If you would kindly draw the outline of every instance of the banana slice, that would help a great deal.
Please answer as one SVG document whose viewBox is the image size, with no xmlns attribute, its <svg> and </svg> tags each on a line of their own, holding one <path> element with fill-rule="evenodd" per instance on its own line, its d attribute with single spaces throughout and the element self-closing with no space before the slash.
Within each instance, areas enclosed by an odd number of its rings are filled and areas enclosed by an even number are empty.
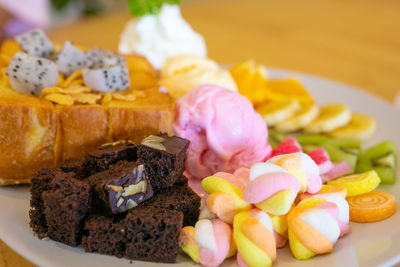
<svg viewBox="0 0 400 267">
<path fill-rule="evenodd" d="M 287 119 L 277 123 L 275 126 L 275 129 L 281 132 L 293 132 L 302 129 L 318 116 L 319 108 L 315 105 L 305 105 L 300 108 L 293 116 Z"/>
<path fill-rule="evenodd" d="M 279 122 L 280 122 L 294 115 L 294 114 L 298 109 L 299 111 L 300 106 L 296 100 L 287 100 L 285 101 L 273 102 L 259 106 L 256 110 L 263 118 L 267 124 L 268 126 L 272 126 Z"/>
<path fill-rule="evenodd" d="M 312 133 L 329 132 L 346 125 L 349 123 L 351 116 L 351 112 L 349 108 L 345 105 L 341 104 L 329 104 L 322 107 L 319 114 L 311 123 L 306 126 L 304 130 L 307 132 Z"/>
<path fill-rule="evenodd" d="M 376 123 L 375 119 L 367 115 L 358 113 L 352 113 L 350 121 L 348 124 L 333 131 L 328 133 L 330 136 L 338 138 L 351 138 L 365 140 L 371 138 L 375 134 L 376 130 Z"/>
</svg>

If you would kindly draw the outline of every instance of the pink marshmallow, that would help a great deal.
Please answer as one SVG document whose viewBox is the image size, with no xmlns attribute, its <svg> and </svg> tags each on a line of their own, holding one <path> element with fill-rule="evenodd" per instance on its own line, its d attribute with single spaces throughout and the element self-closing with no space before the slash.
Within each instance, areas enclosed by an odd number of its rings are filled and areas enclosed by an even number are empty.
<svg viewBox="0 0 400 267">
<path fill-rule="evenodd" d="M 317 204 L 317 208 L 322 208 L 326 210 L 332 217 L 334 217 L 338 224 L 340 231 L 340 237 L 341 237 L 347 233 L 348 233 L 349 229 L 349 225 L 343 222 L 339 219 L 339 208 L 335 203 L 327 201 L 318 205 Z"/>
<path fill-rule="evenodd" d="M 354 171 L 350 164 L 348 162 L 344 161 L 340 162 L 337 162 L 333 163 L 333 168 L 329 171 L 327 173 L 323 174 L 321 178 L 325 184 L 326 182 L 343 176 L 349 174 L 353 173 Z"/>
<path fill-rule="evenodd" d="M 300 185 L 298 180 L 292 175 L 288 173 L 281 172 L 279 173 L 270 173 L 262 175 L 258 177 L 254 180 L 249 183 L 243 192 L 243 198 L 250 203 L 258 203 L 263 201 L 269 198 L 273 195 L 281 191 L 291 189 L 296 196 L 300 189 Z"/>
<path fill-rule="evenodd" d="M 286 238 L 275 231 L 273 232 L 276 243 L 276 247 L 278 248 L 282 248 L 286 245 L 287 241 L 287 238 Z"/>
<path fill-rule="evenodd" d="M 320 176 L 316 174 L 312 174 L 308 173 L 306 174 L 307 176 L 308 181 L 307 188 L 307 192 L 313 194 L 318 193 L 322 186 L 322 180 Z"/>
<path fill-rule="evenodd" d="M 208 267 L 215 267 L 220 265 L 224 261 L 227 256 L 229 252 L 232 239 L 232 230 L 230 226 L 226 223 L 218 219 L 211 220 L 213 227 L 215 240 L 217 245 L 217 251 L 213 251 L 204 248 L 200 248 L 199 253 L 199 260 L 202 265 Z"/>
</svg>

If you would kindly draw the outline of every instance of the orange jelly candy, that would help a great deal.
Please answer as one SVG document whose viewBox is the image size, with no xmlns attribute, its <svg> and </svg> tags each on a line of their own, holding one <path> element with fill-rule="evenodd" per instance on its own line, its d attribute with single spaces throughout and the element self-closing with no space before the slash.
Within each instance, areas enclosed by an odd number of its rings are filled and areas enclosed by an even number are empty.
<svg viewBox="0 0 400 267">
<path fill-rule="evenodd" d="M 350 209 L 350 220 L 354 222 L 364 223 L 369 222 L 375 222 L 383 220 L 393 215 L 396 210 L 395 199 L 393 195 L 383 192 L 372 191 L 367 193 L 359 195 L 349 197 L 346 199 L 349 205 Z"/>
</svg>

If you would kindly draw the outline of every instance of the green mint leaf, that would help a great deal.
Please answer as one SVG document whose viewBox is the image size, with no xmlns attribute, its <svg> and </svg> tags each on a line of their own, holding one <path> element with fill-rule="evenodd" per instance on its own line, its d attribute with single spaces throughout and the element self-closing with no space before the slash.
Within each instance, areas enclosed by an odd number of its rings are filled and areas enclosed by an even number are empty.
<svg viewBox="0 0 400 267">
<path fill-rule="evenodd" d="M 135 17 L 140 17 L 144 15 L 153 14 L 153 15 L 159 13 L 164 3 L 171 4 L 180 4 L 181 0 L 128 0 L 128 7 L 131 14 Z"/>
<path fill-rule="evenodd" d="M 51 4 L 53 8 L 57 11 L 61 11 L 72 1 L 68 0 L 51 0 Z"/>
<path fill-rule="evenodd" d="M 134 17 L 138 17 L 149 14 L 157 14 L 161 9 L 163 2 L 163 0 L 128 0 L 128 7 L 130 12 Z"/>
<path fill-rule="evenodd" d="M 164 0 L 164 3 L 171 4 L 180 4 L 181 0 Z"/>
</svg>

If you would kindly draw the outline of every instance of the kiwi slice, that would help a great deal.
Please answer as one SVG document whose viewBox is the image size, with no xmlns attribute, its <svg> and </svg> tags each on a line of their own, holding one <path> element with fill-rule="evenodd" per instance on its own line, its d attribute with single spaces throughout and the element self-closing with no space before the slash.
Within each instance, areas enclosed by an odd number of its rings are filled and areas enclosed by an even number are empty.
<svg viewBox="0 0 400 267">
<path fill-rule="evenodd" d="M 361 141 L 357 140 L 343 139 L 330 138 L 324 135 L 301 135 L 296 137 L 298 141 L 302 146 L 303 151 L 307 153 L 319 147 L 323 147 L 328 153 L 330 157 L 331 161 L 335 162 L 346 161 L 354 168 L 356 164 L 358 155 L 360 151 L 361 145 Z"/>
<path fill-rule="evenodd" d="M 298 135 L 300 136 L 296 136 L 296 138 L 300 145 L 304 146 L 311 145 L 318 147 L 327 142 L 330 139 L 326 136 L 322 135 Z"/>
<path fill-rule="evenodd" d="M 360 153 L 356 168 L 356 172 L 361 173 L 372 169 L 377 172 L 381 180 L 382 184 L 395 184 L 397 161 L 397 157 L 396 148 L 395 144 L 391 141 L 385 141 L 370 148 Z"/>
</svg>

